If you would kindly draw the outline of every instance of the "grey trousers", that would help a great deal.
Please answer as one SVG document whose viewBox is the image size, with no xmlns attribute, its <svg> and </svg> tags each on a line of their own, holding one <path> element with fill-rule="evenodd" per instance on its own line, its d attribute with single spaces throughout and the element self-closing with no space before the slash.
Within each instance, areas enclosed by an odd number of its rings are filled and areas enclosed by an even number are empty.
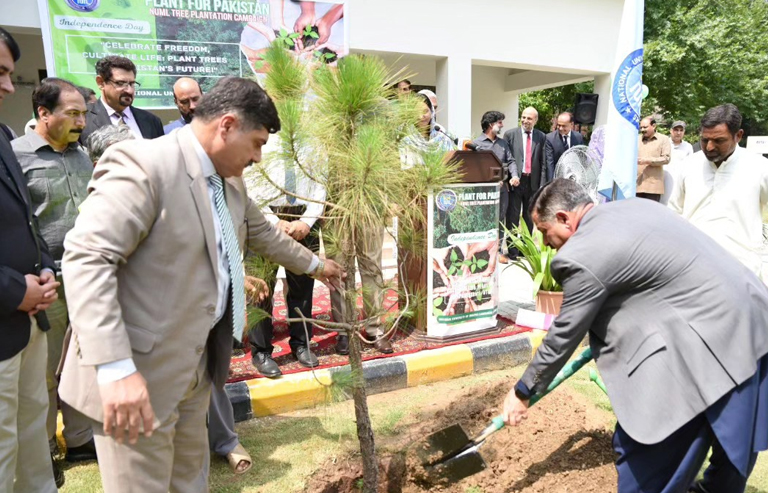
<svg viewBox="0 0 768 493">
<path fill-rule="evenodd" d="M 210 449 L 216 454 L 220 456 L 225 456 L 231 452 L 239 443 L 238 437 L 234 430 L 234 417 L 232 405 L 225 390 L 213 386 L 212 388 L 208 413 L 208 434 Z"/>
</svg>

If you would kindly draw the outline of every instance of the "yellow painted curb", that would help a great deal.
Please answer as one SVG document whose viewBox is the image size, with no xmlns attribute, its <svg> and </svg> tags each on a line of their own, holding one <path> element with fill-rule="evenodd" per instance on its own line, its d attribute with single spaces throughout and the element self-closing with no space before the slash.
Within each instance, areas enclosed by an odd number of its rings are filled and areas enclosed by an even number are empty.
<svg viewBox="0 0 768 493">
<path fill-rule="evenodd" d="M 303 372 L 296 374 L 286 375 L 274 380 L 265 378 L 257 378 L 247 382 L 250 396 L 253 415 L 259 417 L 271 415 L 315 406 L 324 402 L 326 389 L 312 376 L 312 372 Z M 317 377 L 323 385 L 329 385 L 331 381 L 331 372 L 327 369 L 314 371 Z"/>
<path fill-rule="evenodd" d="M 473 374 L 473 356 L 470 348 L 465 345 L 452 346 L 405 355 L 401 358 L 406 362 L 408 387 Z"/>
<path fill-rule="evenodd" d="M 530 334 L 530 339 L 532 350 L 532 358 L 538 349 L 547 333 L 547 331 L 535 329 Z"/>
</svg>

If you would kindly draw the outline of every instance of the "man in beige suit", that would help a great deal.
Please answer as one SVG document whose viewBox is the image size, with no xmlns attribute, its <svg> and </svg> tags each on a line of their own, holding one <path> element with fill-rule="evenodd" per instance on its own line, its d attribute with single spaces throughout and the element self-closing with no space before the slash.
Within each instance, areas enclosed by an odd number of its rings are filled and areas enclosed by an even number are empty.
<svg viewBox="0 0 768 493">
<path fill-rule="evenodd" d="M 129 140 L 110 147 L 96 166 L 89 193 L 74 227 L 66 237 L 63 264 L 73 335 L 64 366 L 60 388 L 60 397 L 92 420 L 104 492 L 184 493 L 207 492 L 208 448 L 205 424 L 211 385 L 223 386 L 227 377 L 233 334 L 240 339 L 245 322 L 242 253 L 244 246 L 295 272 L 305 272 L 337 286 L 343 276 L 337 263 L 322 260 L 271 225 L 247 196 L 241 176 L 245 167 L 261 160 L 261 149 L 271 133 L 279 132 L 280 122 L 273 102 L 255 82 L 240 78 L 224 78 L 203 98 L 190 126 L 155 140 Z"/>
<path fill-rule="evenodd" d="M 636 196 L 659 202 L 665 191 L 664 186 L 663 167 L 670 162 L 671 150 L 671 140 L 666 136 L 657 132 L 656 120 L 651 117 L 647 117 L 640 121 L 640 134 L 638 138 L 638 159 Z"/>
</svg>

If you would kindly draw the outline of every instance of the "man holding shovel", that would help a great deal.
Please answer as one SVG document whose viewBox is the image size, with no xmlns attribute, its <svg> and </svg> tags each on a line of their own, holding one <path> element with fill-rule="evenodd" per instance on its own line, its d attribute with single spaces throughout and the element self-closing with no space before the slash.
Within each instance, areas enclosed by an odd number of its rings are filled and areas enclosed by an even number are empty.
<svg viewBox="0 0 768 493">
<path fill-rule="evenodd" d="M 503 418 L 507 424 L 518 425 L 525 418 L 530 398 L 543 392 L 579 345 L 586 333 L 618 421 L 613 442 L 617 454 L 618 492 L 671 492 L 742 493 L 759 452 L 768 448 L 768 290 L 754 274 L 726 253 L 716 242 L 662 206 L 649 201 L 631 199 L 595 207 L 589 195 L 577 183 L 560 178 L 545 186 L 532 199 L 532 218 L 549 246 L 559 249 L 551 270 L 565 291 L 562 309 L 530 365 L 504 401 Z M 714 450 L 703 480 L 693 483 L 710 447 Z"/>
</svg>

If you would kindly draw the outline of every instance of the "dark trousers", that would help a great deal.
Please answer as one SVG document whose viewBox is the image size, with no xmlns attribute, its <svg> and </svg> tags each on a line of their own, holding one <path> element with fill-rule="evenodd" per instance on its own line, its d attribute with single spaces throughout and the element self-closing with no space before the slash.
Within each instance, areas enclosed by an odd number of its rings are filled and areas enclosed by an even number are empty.
<svg viewBox="0 0 768 493">
<path fill-rule="evenodd" d="M 761 362 L 757 373 L 660 443 L 649 445 L 640 444 L 633 439 L 617 424 L 612 444 L 619 457 L 616 462 L 618 477 L 618 493 L 685 493 L 690 490 L 711 446 L 712 454 L 702 480 L 691 489 L 700 493 L 743 493 L 758 454 L 755 450 L 764 450 L 765 420 L 764 391 L 768 386 L 767 369 L 763 370 Z M 737 468 L 728 456 L 720 439 L 727 440 L 731 451 L 735 452 Z M 743 468 L 745 475 L 740 472 L 739 467 Z"/>
<path fill-rule="evenodd" d="M 288 310 L 286 318 L 293 318 L 297 317 L 296 309 L 300 310 L 303 315 L 310 319 L 312 312 L 312 306 L 314 279 L 305 274 L 298 275 L 286 270 L 286 276 L 288 287 L 285 298 Z M 254 352 L 261 352 L 272 353 L 273 322 L 271 318 L 266 318 L 255 325 L 249 333 L 248 338 Z M 300 346 L 306 346 L 308 341 L 305 333 L 304 324 L 300 322 L 291 322 L 289 326 L 290 337 L 289 342 L 292 352 Z M 309 233 L 300 243 L 316 253 L 319 249 L 319 221 L 314 224 Z M 273 297 L 271 296 L 258 306 L 271 315 L 273 310 Z M 270 293 L 274 293 L 276 268 L 269 283 Z M 312 324 L 307 324 L 307 330 L 310 340 L 313 333 Z"/>
<path fill-rule="evenodd" d="M 532 190 L 530 174 L 523 174 L 520 178 L 520 183 L 514 190 L 511 195 L 512 201 L 512 219 L 515 226 L 519 225 L 521 213 L 526 225 L 530 232 L 533 228 L 533 223 L 531 217 L 531 213 L 529 209 L 529 203 L 536 190 Z"/>
<path fill-rule="evenodd" d="M 639 198 L 643 198 L 651 200 L 658 202 L 660 202 L 660 201 L 662 194 L 644 193 L 640 192 L 635 195 Z"/>
</svg>

